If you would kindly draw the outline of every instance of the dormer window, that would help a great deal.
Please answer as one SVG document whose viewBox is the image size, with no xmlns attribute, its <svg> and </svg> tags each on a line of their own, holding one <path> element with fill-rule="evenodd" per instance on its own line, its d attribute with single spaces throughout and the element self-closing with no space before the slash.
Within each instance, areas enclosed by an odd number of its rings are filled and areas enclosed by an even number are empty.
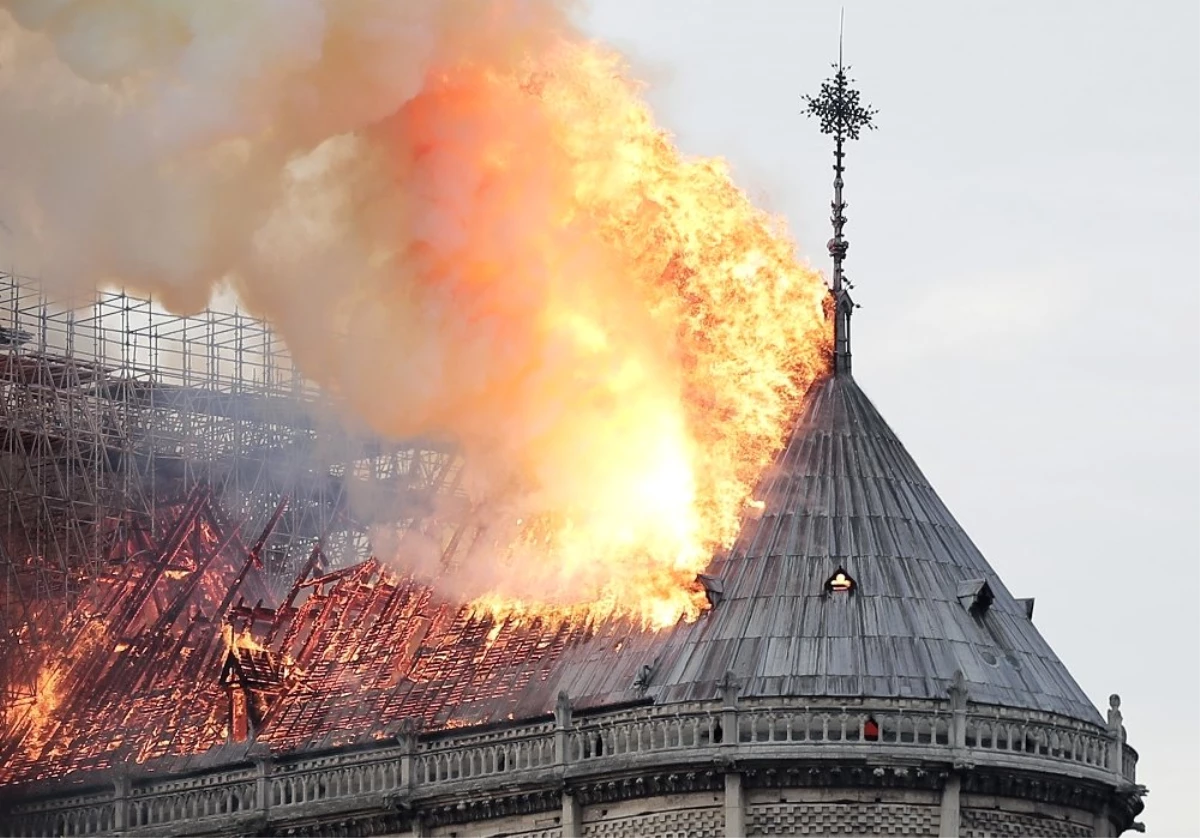
<svg viewBox="0 0 1200 838">
<path fill-rule="evenodd" d="M 972 578 L 960 582 L 957 591 L 957 598 L 962 606 L 966 608 L 971 614 L 978 617 L 983 615 L 988 609 L 994 600 L 994 595 L 986 579 L 980 578 Z"/>
<path fill-rule="evenodd" d="M 825 587 L 827 593 L 852 593 L 856 586 L 856 583 L 843 568 L 838 568 L 832 576 L 827 581 Z"/>
</svg>

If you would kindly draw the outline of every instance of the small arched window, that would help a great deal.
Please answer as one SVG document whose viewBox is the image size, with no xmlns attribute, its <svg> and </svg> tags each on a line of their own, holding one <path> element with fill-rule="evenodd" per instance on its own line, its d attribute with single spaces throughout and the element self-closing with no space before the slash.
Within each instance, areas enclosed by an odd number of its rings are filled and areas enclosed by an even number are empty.
<svg viewBox="0 0 1200 838">
<path fill-rule="evenodd" d="M 825 587 L 827 593 L 852 593 L 856 587 L 856 582 L 844 569 L 839 567 L 827 581 Z"/>
</svg>

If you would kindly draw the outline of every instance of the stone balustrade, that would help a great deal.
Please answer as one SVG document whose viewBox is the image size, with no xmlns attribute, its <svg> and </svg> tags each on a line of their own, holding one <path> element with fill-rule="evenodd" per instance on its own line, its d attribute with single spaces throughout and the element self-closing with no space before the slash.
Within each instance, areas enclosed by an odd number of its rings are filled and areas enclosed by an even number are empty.
<svg viewBox="0 0 1200 838">
<path fill-rule="evenodd" d="M 836 706 L 748 700 L 738 703 L 709 702 L 645 707 L 487 731 L 467 730 L 385 740 L 374 747 L 312 756 L 282 757 L 184 776 L 152 776 L 118 782 L 105 791 L 21 801 L 10 807 L 0 829 L 3 834 L 85 836 L 112 833 L 155 835 L 195 831 L 202 822 L 284 821 L 314 807 L 353 810 L 422 801 L 502 782 L 531 784 L 585 779 L 641 765 L 680 766 L 713 764 L 714 760 L 861 758 L 884 745 L 888 755 L 952 763 L 989 764 L 1081 776 L 1112 785 L 1135 782 L 1137 754 L 1101 727 L 1047 714 L 977 706 L 955 713 L 946 702 L 912 700 Z"/>
<path fill-rule="evenodd" d="M 376 796 L 402 788 L 403 750 L 392 744 L 381 743 L 381 747 L 364 751 L 329 755 L 321 757 L 261 763 L 260 772 L 267 802 L 265 811 L 287 810 L 325 802 Z"/>
<path fill-rule="evenodd" d="M 55 797 L 24 803 L 14 809 L 10 821 L 0 825 L 0 834 L 27 836 L 67 835 L 80 836 L 109 834 L 116 829 L 116 803 L 114 790 L 110 790 L 89 794 Z"/>
<path fill-rule="evenodd" d="M 466 780 L 554 767 L 558 762 L 553 733 L 546 732 L 512 737 L 499 735 L 489 740 L 459 744 L 452 740 L 445 740 L 418 752 L 414 759 L 414 784 L 423 785 L 459 780 Z"/>
</svg>

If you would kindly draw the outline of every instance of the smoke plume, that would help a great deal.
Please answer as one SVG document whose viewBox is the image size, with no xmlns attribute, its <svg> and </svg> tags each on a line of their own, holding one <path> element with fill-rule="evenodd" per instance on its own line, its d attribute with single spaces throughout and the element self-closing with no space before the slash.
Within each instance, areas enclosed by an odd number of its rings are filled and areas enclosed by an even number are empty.
<svg viewBox="0 0 1200 838">
<path fill-rule="evenodd" d="M 663 623 L 695 607 L 690 582 L 712 550 L 730 542 L 757 476 L 781 443 L 805 389 L 824 368 L 829 339 L 822 280 L 799 261 L 782 227 L 752 206 L 719 160 L 684 158 L 657 126 L 619 56 L 577 33 L 562 5 L 540 0 L 76 0 L 2 0 L 0 18 L 0 248 L 59 295 L 78 294 L 105 283 L 150 293 L 175 312 L 196 310 L 225 285 L 282 336 L 300 367 L 379 434 L 444 438 L 461 447 L 468 467 L 466 487 L 490 535 L 455 572 L 460 592 L 544 603 L 604 602 Z M 377 548 L 401 566 L 420 564 L 438 545 L 381 537 Z"/>
</svg>

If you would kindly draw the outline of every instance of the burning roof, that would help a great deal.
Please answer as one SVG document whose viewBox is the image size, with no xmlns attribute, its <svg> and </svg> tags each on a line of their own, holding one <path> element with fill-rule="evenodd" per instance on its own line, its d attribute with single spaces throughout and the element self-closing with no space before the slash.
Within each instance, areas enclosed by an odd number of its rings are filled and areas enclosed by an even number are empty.
<svg viewBox="0 0 1200 838">
<path fill-rule="evenodd" d="M 54 779 L 70 773 L 193 754 L 251 737 L 279 751 L 338 745 L 392 734 L 405 724 L 434 729 L 539 715 L 554 706 L 549 676 L 568 649 L 598 638 L 616 643 L 639 628 L 623 620 L 598 625 L 590 619 L 497 617 L 486 611 L 437 600 L 430 587 L 386 570 L 376 559 L 325 574 L 317 550 L 285 596 L 274 607 L 253 547 L 247 548 L 204 493 L 198 491 L 181 506 L 174 529 L 155 550 L 132 549 L 122 564 L 92 585 L 65 634 L 65 651 L 44 664 L 44 690 L 35 703 L 15 708 L 19 721 L 5 735 L 0 783 Z"/>
<path fill-rule="evenodd" d="M 493 610 L 444 602 L 426 584 L 398 575 L 374 560 L 327 572 L 317 549 L 281 600 L 273 601 L 255 557 L 260 541 L 248 548 L 203 491 L 179 505 L 176 525 L 154 550 L 133 544 L 126 559 L 91 588 L 66 633 L 68 652 L 45 665 L 45 694 L 5 736 L 1 782 L 53 779 L 77 771 L 234 748 L 265 747 L 280 752 L 332 747 L 391 736 L 411 724 L 427 732 L 549 714 L 561 688 L 581 707 L 645 700 L 664 702 L 711 698 L 732 672 L 746 696 L 940 697 L 960 669 L 974 701 L 1061 714 L 1099 724 L 1094 707 L 936 495 L 874 407 L 848 375 L 834 375 L 817 385 L 787 447 L 758 487 L 765 506 L 749 517 L 736 544 L 709 568 L 723 594 L 700 621 L 657 632 L 623 619 L 597 619 L 586 614 L 498 615 Z M 972 613 L 956 599 L 962 582 L 987 578 L 995 599 L 986 612 Z M 855 584 L 832 592 L 827 582 L 839 566 Z"/>
</svg>

